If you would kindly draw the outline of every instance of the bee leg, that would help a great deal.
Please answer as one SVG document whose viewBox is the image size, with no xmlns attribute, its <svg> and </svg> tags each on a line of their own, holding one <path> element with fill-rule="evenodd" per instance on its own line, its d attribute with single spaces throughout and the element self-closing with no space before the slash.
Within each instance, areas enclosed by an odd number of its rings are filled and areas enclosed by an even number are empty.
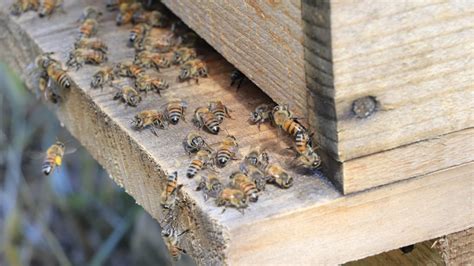
<svg viewBox="0 0 474 266">
<path fill-rule="evenodd" d="M 224 207 L 221 213 L 222 214 L 226 211 L 226 207 Z"/>
<path fill-rule="evenodd" d="M 154 135 L 158 137 L 158 135 L 154 126 L 152 126 L 151 125 L 150 130 Z"/>
<path fill-rule="evenodd" d="M 244 79 L 242 78 L 241 78 L 237 86 L 237 92 L 239 90 Z"/>
</svg>

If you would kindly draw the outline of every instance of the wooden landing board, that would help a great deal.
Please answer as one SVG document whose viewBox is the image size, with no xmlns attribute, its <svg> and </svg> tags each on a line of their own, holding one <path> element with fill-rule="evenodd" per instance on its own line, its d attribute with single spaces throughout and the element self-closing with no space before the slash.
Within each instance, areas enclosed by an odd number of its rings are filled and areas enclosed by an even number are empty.
<svg viewBox="0 0 474 266">
<path fill-rule="evenodd" d="M 252 204 L 244 216 L 231 208 L 223 214 L 211 201 L 205 202 L 200 194 L 194 191 L 195 180 L 179 179 L 185 184 L 182 197 L 188 204 L 179 213 L 178 220 L 183 228 L 192 229 L 183 239 L 183 246 L 198 264 L 237 263 L 297 263 L 304 258 L 312 262 L 340 263 L 467 228 L 473 224 L 473 217 L 466 214 L 466 209 L 472 209 L 472 177 L 473 165 L 464 166 L 400 183 L 344 197 L 319 172 L 312 176 L 297 176 L 294 187 L 285 191 L 269 186 L 256 204 Z M 182 178 L 189 159 L 182 150 L 180 142 L 192 125 L 182 123 L 165 131 L 160 131 L 158 139 L 147 131 L 139 133 L 130 129 L 129 122 L 135 111 L 111 100 L 112 89 L 106 88 L 102 91 L 89 89 L 90 75 L 98 68 L 87 66 L 71 75 L 80 88 L 71 90 L 65 103 L 55 109 L 59 118 L 71 132 L 107 170 L 113 179 L 138 201 L 151 215 L 159 220 L 163 217 L 159 202 L 163 181 L 163 171 L 178 169 Z M 192 84 L 174 85 L 160 97 L 150 94 L 137 109 L 159 107 L 167 98 L 180 96 L 190 101 L 190 110 L 211 99 L 220 98 L 234 111 L 235 120 L 226 120 L 223 126 L 236 135 L 242 147 L 242 156 L 253 145 L 273 146 L 271 153 L 280 153 L 286 146 L 273 129 L 263 126 L 261 133 L 254 127 L 245 126 L 248 112 L 261 102 L 270 101 L 257 88 L 249 84 L 238 92 L 229 87 L 228 74 L 232 67 L 212 51 L 207 51 L 206 59 L 210 65 L 210 78 L 201 80 L 199 86 Z M 0 40 L 0 56 L 21 74 L 39 52 L 55 50 L 59 55 L 66 54 L 77 34 L 75 21 L 86 4 L 98 4 L 91 1 L 78 2 L 66 1 L 68 16 L 60 15 L 40 21 L 32 12 L 14 20 L 3 12 L 0 16 L 0 29 L 3 34 Z M 115 28 L 112 14 L 106 13 L 99 35 L 110 45 L 110 61 L 114 62 L 134 54 L 125 45 L 128 28 Z M 176 75 L 176 70 L 166 71 L 162 74 L 170 78 Z M 224 177 L 238 165 L 235 164 L 221 172 Z M 210 143 L 218 142 L 219 137 L 206 135 Z M 289 155 L 277 154 L 276 158 L 285 162 Z M 360 244 L 365 239 L 377 240 Z M 365 238 L 370 233 L 374 238 Z M 343 245 L 347 252 L 342 252 Z"/>
</svg>

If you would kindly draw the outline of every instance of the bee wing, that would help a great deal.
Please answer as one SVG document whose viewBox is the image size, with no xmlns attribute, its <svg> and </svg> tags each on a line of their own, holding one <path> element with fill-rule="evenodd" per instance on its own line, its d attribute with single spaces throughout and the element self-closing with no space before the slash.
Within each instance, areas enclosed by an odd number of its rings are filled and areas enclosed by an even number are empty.
<svg viewBox="0 0 474 266">
<path fill-rule="evenodd" d="M 66 147 L 66 151 L 65 149 L 64 155 L 72 154 L 76 152 L 78 149 L 77 147 Z"/>
</svg>

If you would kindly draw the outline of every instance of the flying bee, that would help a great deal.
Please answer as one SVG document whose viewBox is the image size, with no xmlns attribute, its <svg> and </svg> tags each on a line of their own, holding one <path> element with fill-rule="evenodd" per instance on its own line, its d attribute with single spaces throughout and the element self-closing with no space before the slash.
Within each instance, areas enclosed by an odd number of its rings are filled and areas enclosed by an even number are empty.
<svg viewBox="0 0 474 266">
<path fill-rule="evenodd" d="M 58 8 L 62 8 L 63 0 L 44 0 L 39 10 L 39 17 L 51 16 L 54 11 Z"/>
<path fill-rule="evenodd" d="M 211 158 L 211 154 L 210 151 L 206 150 L 199 150 L 195 156 L 196 157 L 192 160 L 187 169 L 187 173 L 186 174 L 188 178 L 192 178 L 200 171 L 208 167 L 212 167 L 214 163 L 213 158 Z"/>
<path fill-rule="evenodd" d="M 213 113 L 219 122 L 222 122 L 226 116 L 227 119 L 228 118 L 232 118 L 230 115 L 231 110 L 224 105 L 221 101 L 210 101 L 208 105 L 208 109 Z"/>
<path fill-rule="evenodd" d="M 197 84 L 199 81 L 199 77 L 207 77 L 208 75 L 208 70 L 206 65 L 203 61 L 198 59 L 194 59 L 187 62 L 180 66 L 180 72 L 178 78 L 179 81 L 183 81 L 191 79 L 194 79 Z"/>
<path fill-rule="evenodd" d="M 112 67 L 110 66 L 106 66 L 104 67 L 103 67 L 93 75 L 91 83 L 91 88 L 95 89 L 99 88 L 103 88 L 104 85 L 111 85 L 112 81 L 115 79 L 115 75 Z"/>
<path fill-rule="evenodd" d="M 82 38 L 89 38 L 97 34 L 98 30 L 99 24 L 97 21 L 97 20 L 89 18 L 84 21 L 79 28 L 79 37 Z"/>
<path fill-rule="evenodd" d="M 273 124 L 276 126 L 282 127 L 285 122 L 289 119 L 291 119 L 293 118 L 293 114 L 292 113 L 289 109 L 289 105 L 285 104 L 286 105 L 278 105 L 273 108 L 272 113 Z"/>
<path fill-rule="evenodd" d="M 142 7 L 141 3 L 132 1 L 134 2 L 127 3 L 125 2 L 120 4 L 119 7 L 120 12 L 117 14 L 116 19 L 116 25 L 119 26 L 127 24 L 131 22 L 132 22 L 133 14 L 138 11 L 142 9 Z"/>
<path fill-rule="evenodd" d="M 249 122 L 252 124 L 257 124 L 258 129 L 260 130 L 260 128 L 261 124 L 267 121 L 271 121 L 272 119 L 272 111 L 273 107 L 270 105 L 266 104 L 262 104 L 258 106 L 257 106 L 255 110 L 256 111 L 251 112 L 250 115 Z"/>
<path fill-rule="evenodd" d="M 321 161 L 320 157 L 312 148 L 308 148 L 304 153 L 299 154 L 293 162 L 296 166 L 299 166 L 310 169 L 316 169 L 321 165 Z"/>
<path fill-rule="evenodd" d="M 256 187 L 255 183 L 245 174 L 242 172 L 238 171 L 233 173 L 232 173 L 230 177 L 231 181 L 231 187 L 235 188 L 236 189 L 240 189 L 247 197 L 251 202 L 256 202 L 258 199 L 258 190 Z"/>
<path fill-rule="evenodd" d="M 236 159 L 236 155 L 238 151 L 238 146 L 239 148 L 237 141 L 235 137 L 231 135 L 227 135 L 224 139 L 219 145 L 219 146 L 216 152 L 216 158 L 217 166 L 221 168 L 225 167 L 230 161 L 230 160 L 234 160 Z"/>
<path fill-rule="evenodd" d="M 103 15 L 101 11 L 99 11 L 96 7 L 92 6 L 87 6 L 83 11 L 79 19 L 78 18 L 78 22 L 82 22 L 81 23 L 87 20 L 88 19 L 92 19 L 96 20 L 101 16 Z"/>
<path fill-rule="evenodd" d="M 121 89 L 114 95 L 113 99 L 116 100 L 120 100 L 130 106 L 135 107 L 141 102 L 142 98 L 134 88 L 128 85 L 125 85 L 118 89 Z"/>
<path fill-rule="evenodd" d="M 71 52 L 69 56 L 69 60 L 67 61 L 67 65 L 71 67 L 76 67 L 76 70 L 80 69 L 83 65 L 84 64 L 92 64 L 97 65 L 107 61 L 107 57 L 106 54 L 102 53 L 102 52 L 90 49 L 75 49 L 75 50 Z"/>
<path fill-rule="evenodd" d="M 170 230 L 167 230 L 163 229 L 162 232 L 162 236 L 167 247 L 170 255 L 174 261 L 178 261 L 180 258 L 182 253 L 186 253 L 186 251 L 178 246 L 179 244 L 179 238 L 184 234 L 190 231 L 189 230 L 189 229 L 184 231 L 180 233 L 176 232 L 178 231 L 170 227 Z"/>
<path fill-rule="evenodd" d="M 45 157 L 42 166 L 42 171 L 44 175 L 49 175 L 54 172 L 54 170 L 58 167 L 62 165 L 62 163 L 64 155 L 69 154 L 75 151 L 75 149 L 71 149 L 67 150 L 64 143 L 59 141 L 57 141 L 47 149 Z"/>
<path fill-rule="evenodd" d="M 184 150 L 189 154 L 194 153 L 202 149 L 205 149 L 209 151 L 213 151 L 210 147 L 206 142 L 200 135 L 195 132 L 190 132 L 183 141 Z"/>
<path fill-rule="evenodd" d="M 144 75 L 145 71 L 143 68 L 130 62 L 121 62 L 123 63 L 119 63 L 115 64 L 114 68 L 114 72 L 117 76 L 134 78 L 136 79 L 141 76 Z"/>
<path fill-rule="evenodd" d="M 157 136 L 156 128 L 165 129 L 168 127 L 168 123 L 166 119 L 165 118 L 164 114 L 156 110 L 144 110 L 146 111 L 142 111 L 135 115 L 134 119 L 131 121 L 131 125 L 137 130 L 140 131 L 144 129 L 145 128 L 149 127 L 152 133 L 156 136 Z"/>
<path fill-rule="evenodd" d="M 135 25 L 130 32 L 129 38 L 129 42 L 131 46 L 137 48 L 135 45 L 137 43 L 141 43 L 147 35 L 149 31 L 149 27 L 147 24 L 141 23 L 136 25 Z"/>
<path fill-rule="evenodd" d="M 107 53 L 108 49 L 107 45 L 101 40 L 97 38 L 81 38 L 76 41 L 74 45 L 75 49 L 90 49 L 102 52 L 103 54 Z"/>
<path fill-rule="evenodd" d="M 265 168 L 265 172 L 267 176 L 269 182 L 277 184 L 279 187 L 284 188 L 288 188 L 292 186 L 293 184 L 293 179 L 279 164 L 273 163 L 269 163 Z"/>
<path fill-rule="evenodd" d="M 244 209 L 248 207 L 248 199 L 246 195 L 242 191 L 238 189 L 228 188 L 224 188 L 217 198 L 216 201 L 216 205 L 219 206 L 224 206 L 222 213 L 226 211 L 226 207 L 233 207 L 243 214 L 244 213 Z"/>
<path fill-rule="evenodd" d="M 166 209 L 172 209 L 174 206 L 176 202 L 177 198 L 177 194 L 183 185 L 182 184 L 178 185 L 177 183 L 178 175 L 177 171 L 174 171 L 174 172 L 168 175 L 165 187 L 161 195 L 160 202 L 161 206 Z"/>
<path fill-rule="evenodd" d="M 218 133 L 220 129 L 219 125 L 220 123 L 219 122 L 213 113 L 209 111 L 210 110 L 206 107 L 198 107 L 195 111 L 193 122 L 197 127 L 201 129 L 201 128 L 206 127 L 210 133 L 214 134 L 218 134 Z"/>
<path fill-rule="evenodd" d="M 202 175 L 201 180 L 196 189 L 196 191 L 201 191 L 202 189 L 205 202 L 209 197 L 216 198 L 217 198 L 224 188 L 223 185 L 220 180 L 216 175 L 208 175 L 207 177 Z"/>
<path fill-rule="evenodd" d="M 132 17 L 132 23 L 136 24 L 139 23 L 144 23 L 149 25 L 153 27 L 158 27 L 162 28 L 167 26 L 169 23 L 169 18 L 165 15 L 159 11 L 156 10 L 152 11 L 138 10 L 140 11 L 135 12 Z"/>
<path fill-rule="evenodd" d="M 174 51 L 172 62 L 174 64 L 178 64 L 180 65 L 185 63 L 189 61 L 190 60 L 195 59 L 197 56 L 196 50 L 195 48 L 181 47 Z"/>
<path fill-rule="evenodd" d="M 242 83 L 246 78 L 244 74 L 238 70 L 237 69 L 233 71 L 232 70 L 230 77 L 231 81 L 230 85 L 231 87 L 235 84 L 237 84 L 237 89 L 239 89 Z"/>
<path fill-rule="evenodd" d="M 18 16 L 21 14 L 31 10 L 36 11 L 39 9 L 40 5 L 40 4 L 39 0 L 16 0 L 12 5 L 10 8 L 10 13 L 13 15 Z"/>
<path fill-rule="evenodd" d="M 159 72 L 160 67 L 161 68 L 167 68 L 171 66 L 171 64 L 169 60 L 164 56 L 158 53 L 154 53 L 146 51 L 142 51 L 138 53 L 137 53 L 135 57 L 134 63 L 137 65 L 147 68 L 155 67 Z"/>
<path fill-rule="evenodd" d="M 182 100 L 173 100 L 171 101 L 170 101 L 166 104 L 165 113 L 168 120 L 171 124 L 176 125 L 179 121 L 181 119 L 186 122 L 185 117 L 186 110 L 188 105 L 186 101 Z"/>
<path fill-rule="evenodd" d="M 169 82 L 164 79 L 146 74 L 143 74 L 139 76 L 138 77 L 135 84 L 139 91 L 143 91 L 146 93 L 153 90 L 156 91 L 161 97 L 161 91 L 169 88 Z"/>
</svg>

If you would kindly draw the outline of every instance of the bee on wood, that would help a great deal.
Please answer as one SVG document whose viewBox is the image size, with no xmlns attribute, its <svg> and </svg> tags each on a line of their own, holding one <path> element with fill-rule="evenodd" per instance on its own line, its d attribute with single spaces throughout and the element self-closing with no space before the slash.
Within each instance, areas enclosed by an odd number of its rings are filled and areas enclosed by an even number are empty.
<svg viewBox="0 0 474 266">
<path fill-rule="evenodd" d="M 192 48 L 184 47 L 180 48 L 179 48 L 175 51 L 174 52 L 172 62 L 174 64 L 180 65 L 185 63 L 196 58 L 197 56 L 196 49 Z"/>
<path fill-rule="evenodd" d="M 189 178 L 193 178 L 197 173 L 203 169 L 210 167 L 212 168 L 212 167 L 214 163 L 213 158 L 211 158 L 211 153 L 207 150 L 199 150 L 189 165 L 187 169 L 186 176 Z"/>
<path fill-rule="evenodd" d="M 51 63 L 47 66 L 46 71 L 47 75 L 49 78 L 48 83 L 48 87 L 51 87 L 51 82 L 53 82 L 61 88 L 65 89 L 69 89 L 72 85 L 72 81 L 70 77 L 67 73 L 63 68 L 61 64 L 57 61 L 51 61 Z"/>
<path fill-rule="evenodd" d="M 99 88 L 103 88 L 104 85 L 111 85 L 113 80 L 115 79 L 115 74 L 112 66 L 106 66 L 104 67 L 103 67 L 94 74 L 92 78 L 91 84 L 91 88 L 95 89 Z"/>
<path fill-rule="evenodd" d="M 233 207 L 243 214 L 244 214 L 244 209 L 248 207 L 248 199 L 246 195 L 242 191 L 238 189 L 228 188 L 224 188 L 217 198 L 216 201 L 216 205 L 219 206 L 224 206 L 222 213 L 226 211 L 226 207 Z"/>
<path fill-rule="evenodd" d="M 206 142 L 199 134 L 195 132 L 190 132 L 183 141 L 183 145 L 184 149 L 188 154 L 189 156 L 192 152 L 193 153 L 197 152 L 202 149 L 205 149 L 211 152 L 212 150 L 208 144 Z"/>
<path fill-rule="evenodd" d="M 125 25 L 132 22 L 133 15 L 138 11 L 143 9 L 141 3 L 137 2 L 132 2 L 130 3 L 121 3 L 119 6 L 119 12 L 116 17 L 116 25 L 118 26 Z"/>
<path fill-rule="evenodd" d="M 210 112 L 212 112 L 220 123 L 225 119 L 223 118 L 232 118 L 230 115 L 231 110 L 224 105 L 221 101 L 211 101 L 210 103 L 209 101 L 208 108 Z"/>
<path fill-rule="evenodd" d="M 170 230 L 163 230 L 162 232 L 162 236 L 167 247 L 170 255 L 174 261 L 178 261 L 180 258 L 182 253 L 186 253 L 187 252 L 183 249 L 179 247 L 179 240 L 182 235 L 190 231 L 189 230 L 189 229 L 184 231 L 180 233 L 177 232 L 177 230 L 171 228 Z"/>
<path fill-rule="evenodd" d="M 291 187 L 293 184 L 293 179 L 279 164 L 275 163 L 269 163 L 265 168 L 265 172 L 267 176 L 268 180 L 268 182 L 277 184 L 280 187 L 285 189 Z"/>
<path fill-rule="evenodd" d="M 138 53 L 137 53 L 135 57 L 134 63 L 137 65 L 147 68 L 151 68 L 154 67 L 158 72 L 160 68 L 169 68 L 171 65 L 170 61 L 164 56 L 158 53 L 153 53 L 146 51 L 142 51 Z"/>
<path fill-rule="evenodd" d="M 98 30 L 99 24 L 96 19 L 86 19 L 81 25 L 79 28 L 79 37 L 82 38 L 89 38 L 97 34 Z"/>
<path fill-rule="evenodd" d="M 76 67 L 76 70 L 80 69 L 83 65 L 84 64 L 90 64 L 97 65 L 107 61 L 107 57 L 106 54 L 102 53 L 102 52 L 90 49 L 77 49 L 73 51 L 72 51 L 69 56 L 69 60 L 67 61 L 67 65 L 71 67 Z"/>
<path fill-rule="evenodd" d="M 78 21 L 79 22 L 83 23 L 84 22 L 88 19 L 92 19 L 96 20 L 103 15 L 101 11 L 99 11 L 96 7 L 92 6 L 86 6 L 88 7 L 84 8 L 82 13 Z"/>
<path fill-rule="evenodd" d="M 206 107 L 198 107 L 195 111 L 194 115 L 193 122 L 197 127 L 201 129 L 201 128 L 206 127 L 210 133 L 214 134 L 218 134 L 218 133 L 220 129 L 219 125 L 220 123 L 219 122 L 213 113 L 209 111 L 210 110 Z"/>
<path fill-rule="evenodd" d="M 62 8 L 63 2 L 63 0 L 44 0 L 39 10 L 39 17 L 44 17 L 48 16 L 48 17 L 52 15 L 55 10 L 59 8 Z"/>
<path fill-rule="evenodd" d="M 289 109 L 289 105 L 285 104 L 286 105 L 278 105 L 273 108 L 272 113 L 272 117 L 273 121 L 272 121 L 275 126 L 283 127 L 284 123 L 289 119 L 291 119 L 293 118 L 293 114 L 292 113 Z"/>
<path fill-rule="evenodd" d="M 56 142 L 56 143 L 49 147 L 47 151 L 46 152 L 46 156 L 43 162 L 42 168 L 42 172 L 46 175 L 50 175 L 54 170 L 55 168 L 60 166 L 62 163 L 62 159 L 65 153 L 65 144 L 59 141 Z"/>
<path fill-rule="evenodd" d="M 230 84 L 231 88 L 235 84 L 237 85 L 237 89 L 239 89 L 242 83 L 246 78 L 244 74 L 238 70 L 237 69 L 233 71 L 232 71 L 230 76 L 231 82 Z"/>
<path fill-rule="evenodd" d="M 295 137 L 302 134 L 303 133 L 307 135 L 306 133 L 306 129 L 298 120 L 294 118 L 290 118 L 290 119 L 285 120 L 282 126 L 281 127 L 284 131 L 290 135 L 290 136 Z"/>
<path fill-rule="evenodd" d="M 219 178 L 215 175 L 210 175 L 206 176 L 202 176 L 197 188 L 196 187 L 196 191 L 202 191 L 205 200 L 206 202 L 209 197 L 213 198 L 217 198 L 220 194 L 224 188 L 224 187 Z"/>
<path fill-rule="evenodd" d="M 152 11 L 139 10 L 133 14 L 132 19 L 132 23 L 136 24 L 139 23 L 144 23 L 149 25 L 153 27 L 158 27 L 162 28 L 167 26 L 169 23 L 169 18 L 165 15 L 159 11 L 156 10 Z"/>
<path fill-rule="evenodd" d="M 169 88 L 169 84 L 168 81 L 164 80 L 164 79 L 146 74 L 142 74 L 137 77 L 136 82 L 135 84 L 139 91 L 143 91 L 146 93 L 153 90 L 156 91 L 161 97 L 161 91 Z"/>
<path fill-rule="evenodd" d="M 81 38 L 76 41 L 74 45 L 75 49 L 90 49 L 102 52 L 103 54 L 107 53 L 108 49 L 107 45 L 101 40 L 97 38 Z"/>
<path fill-rule="evenodd" d="M 264 172 L 258 167 L 256 165 L 245 162 L 241 164 L 240 169 L 240 170 L 248 176 L 254 183 L 258 191 L 262 191 L 266 189 L 265 188 L 267 182 L 267 178 Z"/>
<path fill-rule="evenodd" d="M 35 62 L 28 67 L 28 69 L 32 69 L 33 78 L 33 82 L 44 95 L 46 99 L 56 103 L 60 100 L 60 96 L 63 90 L 68 89 L 72 86 L 72 81 L 70 77 L 64 69 L 60 62 L 52 58 L 51 55 L 54 53 L 45 53 L 40 55 L 35 58 Z"/>
<path fill-rule="evenodd" d="M 239 147 L 237 141 L 235 137 L 231 135 L 227 135 L 224 139 L 219 145 L 219 146 L 216 152 L 216 158 L 217 166 L 221 168 L 225 167 L 231 160 L 237 160 L 236 156 Z"/>
<path fill-rule="evenodd" d="M 181 119 L 186 122 L 185 117 L 186 110 L 188 105 L 186 101 L 182 100 L 172 100 L 167 103 L 166 106 L 165 110 L 165 114 L 171 124 L 176 125 L 180 120 Z"/>
<path fill-rule="evenodd" d="M 119 9 L 119 7 L 123 4 L 130 4 L 136 2 L 136 0 L 107 0 L 106 3 L 106 9 L 109 11 L 113 11 Z"/>
<path fill-rule="evenodd" d="M 130 62 L 121 62 L 123 63 L 119 63 L 115 64 L 114 68 L 114 72 L 117 76 L 134 78 L 136 79 L 145 74 L 145 70 L 141 67 Z"/>
<path fill-rule="evenodd" d="M 166 119 L 165 118 L 164 114 L 156 110 L 144 110 L 146 111 L 142 111 L 135 115 L 135 116 L 131 122 L 131 124 L 136 130 L 140 131 L 148 127 L 149 127 L 152 133 L 156 136 L 158 136 L 155 128 L 164 129 L 168 128 L 168 123 Z"/>
<path fill-rule="evenodd" d="M 231 181 L 230 185 L 233 188 L 241 190 L 246 195 L 249 200 L 249 201 L 254 202 L 258 201 L 258 190 L 256 187 L 255 183 L 245 174 L 242 172 L 238 171 L 233 173 L 232 173 L 230 177 Z"/>
<path fill-rule="evenodd" d="M 147 50 L 156 52 L 161 53 L 166 53 L 171 51 L 175 46 L 179 44 L 179 38 L 177 38 L 171 33 L 163 35 L 151 35 L 151 34 L 146 37 L 143 42 L 138 49 L 139 50 Z"/>
<path fill-rule="evenodd" d="M 141 44 L 147 35 L 150 29 L 150 28 L 147 24 L 141 23 L 136 25 L 135 25 L 130 32 L 129 37 L 129 43 L 131 47 L 135 47 L 136 49 L 140 48 L 135 45 Z"/>
<path fill-rule="evenodd" d="M 40 8 L 40 4 L 39 0 L 16 0 L 10 7 L 10 13 L 15 16 L 18 16 L 22 14 L 31 10 L 36 11 Z"/>
<path fill-rule="evenodd" d="M 317 169 L 321 164 L 321 159 L 319 155 L 311 148 L 307 148 L 304 152 L 299 154 L 293 162 L 296 166 L 300 166 L 309 169 Z"/>
<path fill-rule="evenodd" d="M 166 209 L 172 209 L 174 206 L 176 202 L 177 198 L 177 194 L 183 185 L 182 184 L 178 185 L 177 183 L 178 175 L 177 170 L 167 176 L 167 181 L 165 187 L 161 195 L 160 202 L 161 206 Z"/>
<path fill-rule="evenodd" d="M 206 65 L 203 61 L 198 59 L 194 59 L 187 62 L 180 66 L 180 72 L 178 78 L 179 81 L 183 81 L 191 79 L 195 80 L 196 84 L 199 83 L 199 77 L 207 77 L 208 75 L 208 70 Z"/>
<path fill-rule="evenodd" d="M 260 125 L 268 121 L 272 121 L 272 111 L 273 107 L 271 105 L 267 104 L 262 104 L 258 106 L 257 105 L 256 110 L 250 113 L 249 122 L 252 124 L 257 124 L 258 129 L 260 130 Z"/>
<path fill-rule="evenodd" d="M 134 88 L 128 85 L 125 85 L 118 89 L 120 90 L 114 95 L 113 99 L 116 100 L 120 100 L 124 103 L 130 106 L 135 107 L 141 102 L 142 98 Z"/>
</svg>

